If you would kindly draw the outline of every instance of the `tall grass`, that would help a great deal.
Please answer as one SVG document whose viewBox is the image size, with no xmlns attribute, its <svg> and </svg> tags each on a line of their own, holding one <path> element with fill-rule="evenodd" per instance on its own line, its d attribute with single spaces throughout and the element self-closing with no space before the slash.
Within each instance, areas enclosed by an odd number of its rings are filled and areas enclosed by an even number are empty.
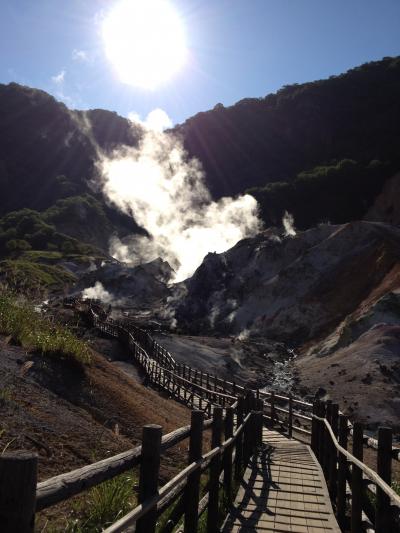
<svg viewBox="0 0 400 533">
<path fill-rule="evenodd" d="M 14 341 L 26 349 L 36 351 L 45 355 L 57 355 L 72 359 L 83 364 L 90 362 L 90 350 L 87 344 L 75 336 L 67 327 L 57 324 L 51 323 L 47 318 L 40 316 L 28 302 L 20 300 L 15 296 L 6 292 L 0 292 L 0 333 L 4 335 L 8 335 L 12 337 Z"/>
<path fill-rule="evenodd" d="M 115 522 L 130 511 L 136 504 L 136 498 L 134 492 L 134 477 L 129 474 L 122 474 L 95 487 L 90 490 L 86 499 L 75 510 L 80 517 L 69 521 L 65 529 L 65 533 L 97 533 Z"/>
</svg>

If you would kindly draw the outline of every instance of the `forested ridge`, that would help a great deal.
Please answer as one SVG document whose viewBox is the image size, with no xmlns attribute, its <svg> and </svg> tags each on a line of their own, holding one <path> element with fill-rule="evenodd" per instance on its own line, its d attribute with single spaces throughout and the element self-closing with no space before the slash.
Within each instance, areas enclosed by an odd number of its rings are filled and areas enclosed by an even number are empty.
<svg viewBox="0 0 400 533">
<path fill-rule="evenodd" d="M 248 192 L 256 197 L 265 226 L 279 225 L 286 210 L 293 214 L 297 227 L 305 229 L 321 222 L 341 223 L 362 218 L 380 192 L 386 180 L 400 170 L 400 56 L 369 63 L 328 79 L 286 86 L 276 93 L 259 98 L 247 98 L 228 108 L 219 103 L 210 111 L 199 113 L 167 133 L 181 136 L 189 156 L 197 157 L 205 168 L 207 184 L 214 198 Z M 107 254 L 109 238 L 114 234 L 123 236 L 140 230 L 133 220 L 105 202 L 95 180 L 98 147 L 108 153 L 120 145 L 137 146 L 144 130 L 114 112 L 103 110 L 73 111 L 43 91 L 11 83 L 0 87 L 0 217 L 0 257 L 9 261 L 31 261 L 33 251 L 40 250 L 64 257 L 73 254 L 82 256 Z"/>
</svg>

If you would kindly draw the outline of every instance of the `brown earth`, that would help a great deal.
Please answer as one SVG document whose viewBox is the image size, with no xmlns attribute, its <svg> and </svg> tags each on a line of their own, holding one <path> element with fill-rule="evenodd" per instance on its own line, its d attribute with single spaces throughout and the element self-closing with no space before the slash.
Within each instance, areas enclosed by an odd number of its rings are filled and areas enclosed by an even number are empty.
<svg viewBox="0 0 400 533">
<path fill-rule="evenodd" d="M 114 359 L 118 359 L 118 346 L 116 342 L 103 340 L 93 342 L 108 353 L 107 358 L 94 351 L 91 364 L 83 367 L 55 357 L 45 357 L 30 353 L 17 346 L 11 346 L 3 336 L 0 340 L 0 452 L 24 449 L 37 452 L 39 457 L 38 477 L 42 480 L 119 453 L 140 443 L 142 426 L 148 423 L 161 424 L 164 434 L 187 424 L 190 419 L 190 412 L 187 408 L 143 385 L 138 374 L 129 375 L 107 359 L 112 353 Z M 185 460 L 187 445 L 186 440 L 162 458 L 161 477 L 163 481 L 171 477 Z M 38 521 L 42 525 L 49 519 L 52 527 L 61 532 L 61 522 L 69 513 L 75 499 L 49 509 Z"/>
</svg>

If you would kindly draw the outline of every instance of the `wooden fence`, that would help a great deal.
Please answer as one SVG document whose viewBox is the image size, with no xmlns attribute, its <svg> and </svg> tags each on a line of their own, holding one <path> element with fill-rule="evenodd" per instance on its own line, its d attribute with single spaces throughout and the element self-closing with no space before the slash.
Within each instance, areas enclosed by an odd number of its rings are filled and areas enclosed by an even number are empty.
<svg viewBox="0 0 400 533">
<path fill-rule="evenodd" d="M 145 331 L 130 323 L 116 322 L 104 316 L 92 301 L 85 309 L 89 320 L 103 333 L 119 339 L 143 370 L 149 383 L 192 408 L 191 424 L 163 436 L 161 426 L 149 425 L 143 428 L 142 445 L 112 457 L 38 483 L 36 479 L 37 455 L 25 452 L 6 453 L 0 457 L 0 523 L 3 531 L 10 533 L 25 533 L 34 531 L 35 514 L 133 468 L 139 467 L 138 506 L 105 531 L 109 533 L 125 530 L 135 524 L 138 533 L 152 533 L 161 514 L 169 514 L 161 533 L 171 532 L 182 520 L 184 532 L 196 532 L 199 519 L 207 509 L 206 531 L 210 533 L 218 531 L 221 488 L 228 504 L 232 499 L 234 482 L 241 479 L 244 468 L 253 452 L 261 443 L 263 425 L 280 429 L 290 438 L 309 439 L 312 449 L 320 463 L 327 481 L 332 502 L 341 528 L 356 533 L 364 530 L 389 533 L 399 531 L 400 498 L 391 487 L 391 459 L 399 460 L 399 449 L 392 447 L 391 429 L 380 427 L 377 440 L 364 435 L 360 424 L 351 425 L 335 403 L 318 401 L 313 404 L 291 397 L 276 394 L 272 391 L 250 391 L 237 384 L 179 363 Z M 189 438 L 188 465 L 162 487 L 158 487 L 160 461 L 165 451 Z M 377 473 L 363 463 L 363 444 L 377 449 Z M 205 431 L 211 431 L 211 450 L 204 452 Z M 204 489 L 200 484 L 202 473 L 208 478 Z M 348 437 L 352 437 L 352 454 L 347 449 Z"/>
<path fill-rule="evenodd" d="M 199 518 L 207 510 L 207 532 L 218 532 L 221 497 L 220 480 L 224 490 L 224 496 L 229 502 L 232 498 L 233 481 L 241 478 L 243 469 L 256 447 L 261 444 L 262 432 L 262 413 L 253 409 L 260 405 L 250 393 L 246 398 L 239 398 L 232 407 L 215 406 L 212 419 L 205 419 L 204 411 L 192 410 L 190 426 L 183 427 L 163 436 L 161 425 L 144 425 L 142 436 L 142 445 L 128 451 L 36 484 L 37 456 L 28 452 L 6 453 L 0 457 L 0 518 L 3 531 L 9 533 L 25 533 L 34 531 L 35 513 L 50 507 L 133 468 L 139 466 L 138 506 L 106 530 L 108 533 L 122 531 L 135 524 L 137 533 L 154 533 L 158 517 L 175 503 L 162 532 L 171 531 L 183 517 L 185 531 L 196 532 Z M 158 488 L 160 461 L 162 454 L 189 437 L 188 466 L 162 487 Z M 203 454 L 204 433 L 211 429 L 211 450 Z M 209 474 L 205 492 L 201 495 L 200 478 L 203 473 Z"/>
<path fill-rule="evenodd" d="M 311 446 L 322 467 L 339 524 L 343 531 L 347 530 L 356 533 L 363 531 L 374 531 L 378 533 L 396 532 L 400 530 L 400 496 L 392 489 L 392 458 L 398 459 L 398 453 L 392 454 L 392 432 L 390 428 L 381 427 L 378 431 L 377 450 L 377 473 L 363 463 L 363 445 L 365 441 L 362 425 L 356 422 L 351 429 L 347 417 L 339 412 L 338 404 L 318 401 L 314 405 L 313 424 Z M 347 450 L 350 432 L 352 428 L 352 454 Z"/>
</svg>

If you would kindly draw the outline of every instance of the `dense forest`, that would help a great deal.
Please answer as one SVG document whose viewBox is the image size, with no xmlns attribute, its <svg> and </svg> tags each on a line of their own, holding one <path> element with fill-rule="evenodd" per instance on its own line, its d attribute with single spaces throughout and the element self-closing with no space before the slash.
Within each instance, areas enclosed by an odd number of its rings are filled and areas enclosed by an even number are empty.
<svg viewBox="0 0 400 533">
<path fill-rule="evenodd" d="M 250 187 L 262 187 L 272 182 L 293 182 L 302 171 L 310 171 L 318 166 L 335 165 L 344 159 L 351 159 L 365 166 L 375 160 L 398 168 L 400 161 L 400 57 L 364 64 L 339 76 L 333 76 L 328 79 L 297 85 L 285 86 L 275 94 L 270 94 L 263 98 L 247 98 L 230 107 L 225 107 L 219 104 L 211 111 L 197 114 L 175 129 L 183 136 L 188 152 L 203 161 L 209 187 L 215 197 L 236 194 Z"/>
</svg>

